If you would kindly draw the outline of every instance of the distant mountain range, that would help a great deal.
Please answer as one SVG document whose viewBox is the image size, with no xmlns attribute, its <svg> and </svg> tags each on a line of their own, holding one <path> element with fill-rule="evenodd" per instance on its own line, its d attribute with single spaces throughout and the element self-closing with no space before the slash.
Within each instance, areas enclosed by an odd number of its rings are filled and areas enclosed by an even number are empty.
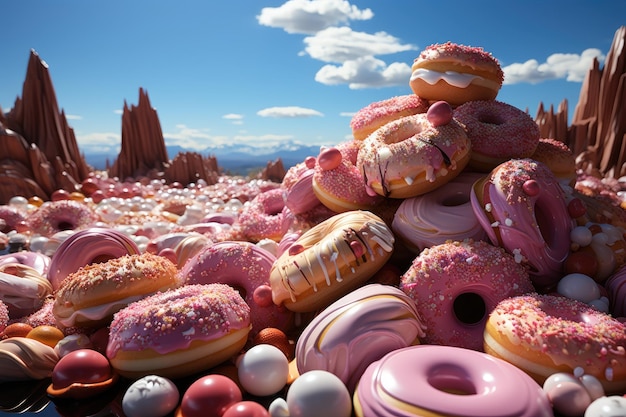
<svg viewBox="0 0 626 417">
<path fill-rule="evenodd" d="M 268 162 L 281 159 L 286 169 L 303 161 L 307 156 L 318 156 L 320 149 L 319 145 L 309 146 L 287 142 L 277 147 L 262 147 L 234 145 L 224 145 L 217 147 L 209 147 L 200 151 L 193 151 L 205 156 L 211 155 L 216 157 L 218 166 L 226 172 L 235 175 L 245 175 L 251 172 L 261 169 L 266 166 Z M 85 151 L 84 157 L 88 164 L 95 169 L 102 170 L 106 168 L 107 163 L 113 164 L 118 155 L 114 153 L 106 153 Z M 181 152 L 187 152 L 191 150 L 178 146 L 167 146 L 168 157 L 172 159 Z"/>
</svg>

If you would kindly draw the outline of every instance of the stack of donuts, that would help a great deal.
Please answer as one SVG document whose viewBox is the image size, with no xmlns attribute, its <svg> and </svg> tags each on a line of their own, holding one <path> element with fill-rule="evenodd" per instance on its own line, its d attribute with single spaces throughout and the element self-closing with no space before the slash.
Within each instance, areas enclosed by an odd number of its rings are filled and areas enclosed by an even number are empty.
<svg viewBox="0 0 626 417">
<path fill-rule="evenodd" d="M 281 183 L 224 176 L 213 186 L 201 182 L 184 185 L 141 179 L 129 184 L 95 173 L 72 193 L 55 192 L 51 202 L 17 196 L 0 209 L 0 383 L 27 380 L 49 381 L 46 398 L 84 400 L 117 386 L 122 392 L 109 407 L 121 409 L 125 416 L 319 416 L 575 416 L 600 417 L 603 410 L 626 411 L 626 216 L 621 208 L 580 190 L 573 153 L 561 142 L 541 137 L 536 122 L 526 113 L 497 99 L 504 75 L 497 60 L 483 49 L 448 42 L 429 46 L 414 60 L 408 94 L 365 105 L 352 119 L 353 140 L 321 147 L 321 151 L 289 169 Z"/>
</svg>

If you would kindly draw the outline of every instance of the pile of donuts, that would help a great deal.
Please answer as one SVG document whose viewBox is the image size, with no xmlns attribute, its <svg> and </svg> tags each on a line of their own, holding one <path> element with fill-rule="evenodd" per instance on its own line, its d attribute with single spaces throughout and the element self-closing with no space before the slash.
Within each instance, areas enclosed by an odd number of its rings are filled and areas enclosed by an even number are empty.
<svg viewBox="0 0 626 417">
<path fill-rule="evenodd" d="M 147 178 L 128 183 L 95 172 L 72 193 L 57 191 L 49 201 L 17 196 L 0 208 L 0 384 L 21 381 L 46 381 L 45 397 L 52 401 L 88 401 L 116 387 L 121 393 L 106 407 L 119 416 L 307 417 L 312 416 L 605 416 L 626 415 L 626 224 L 622 207 L 599 197 L 598 187 L 580 186 L 574 155 L 563 143 L 542 137 L 529 114 L 496 99 L 504 76 L 497 59 L 482 49 L 447 42 L 426 47 L 414 61 L 409 94 L 369 104 L 356 113 L 351 122 L 354 140 L 329 146 L 289 169 L 281 183 L 224 176 L 215 184 L 169 184 Z"/>
</svg>

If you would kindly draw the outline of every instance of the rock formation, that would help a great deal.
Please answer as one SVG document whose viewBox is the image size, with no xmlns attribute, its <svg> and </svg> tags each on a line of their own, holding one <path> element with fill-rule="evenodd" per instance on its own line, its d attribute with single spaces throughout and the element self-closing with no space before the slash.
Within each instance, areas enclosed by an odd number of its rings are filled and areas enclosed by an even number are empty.
<svg viewBox="0 0 626 417">
<path fill-rule="evenodd" d="M 13 108 L 5 115 L 0 109 L 0 204 L 5 204 L 12 196 L 19 195 L 27 197 L 35 196 L 48 200 L 53 191 L 60 189 L 75 191 L 77 185 L 91 172 L 79 150 L 73 129 L 69 127 L 64 112 L 59 110 L 55 92 L 47 65 L 35 51 L 31 51 L 21 98 L 17 98 Z"/>
<path fill-rule="evenodd" d="M 177 182 L 186 185 L 192 183 L 197 183 L 201 178 L 207 185 L 212 185 L 217 183 L 219 170 L 217 159 L 213 156 L 204 157 L 200 154 L 195 152 L 180 152 L 169 164 L 169 166 L 165 169 L 163 177 L 169 183 Z"/>
</svg>

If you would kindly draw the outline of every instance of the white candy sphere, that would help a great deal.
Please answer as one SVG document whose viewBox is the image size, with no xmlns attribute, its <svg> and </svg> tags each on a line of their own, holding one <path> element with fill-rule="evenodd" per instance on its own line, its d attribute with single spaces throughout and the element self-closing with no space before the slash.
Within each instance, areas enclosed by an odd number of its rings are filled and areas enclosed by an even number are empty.
<svg viewBox="0 0 626 417">
<path fill-rule="evenodd" d="M 267 344 L 260 344 L 253 347 L 244 354 L 239 361 L 237 366 L 238 370 L 238 378 L 244 390 L 253 395 L 260 396 L 269 396 L 277 393 L 286 385 L 289 372 L 289 363 L 284 353 L 275 346 Z"/>
<path fill-rule="evenodd" d="M 562 277 L 557 286 L 557 292 L 566 297 L 587 303 L 600 298 L 601 294 L 598 285 L 592 278 L 587 275 L 579 273 L 572 273 Z"/>
<path fill-rule="evenodd" d="M 626 416 L 626 397 L 614 395 L 615 396 L 607 396 L 599 398 L 592 402 L 586 410 L 584 416 L 585 417 L 621 417 Z"/>
<path fill-rule="evenodd" d="M 160 376 L 152 375 L 148 375 L 133 382 L 126 391 L 122 399 L 122 407 L 124 412 L 127 417 L 162 417 L 167 415 L 173 411 L 178 404 L 180 398 L 180 394 L 175 384 L 170 380 Z"/>
<path fill-rule="evenodd" d="M 572 242 L 576 243 L 581 246 L 588 246 L 592 241 L 593 235 L 591 231 L 588 227 L 582 226 L 576 226 L 571 230 L 570 235 Z"/>
<path fill-rule="evenodd" d="M 319 370 L 314 370 L 306 372 L 298 377 L 292 384 L 287 394 L 287 403 L 290 417 L 318 417 L 322 416 L 345 417 L 350 417 L 352 410 L 352 400 L 349 391 L 343 382 L 335 375 L 327 371 Z"/>
</svg>

